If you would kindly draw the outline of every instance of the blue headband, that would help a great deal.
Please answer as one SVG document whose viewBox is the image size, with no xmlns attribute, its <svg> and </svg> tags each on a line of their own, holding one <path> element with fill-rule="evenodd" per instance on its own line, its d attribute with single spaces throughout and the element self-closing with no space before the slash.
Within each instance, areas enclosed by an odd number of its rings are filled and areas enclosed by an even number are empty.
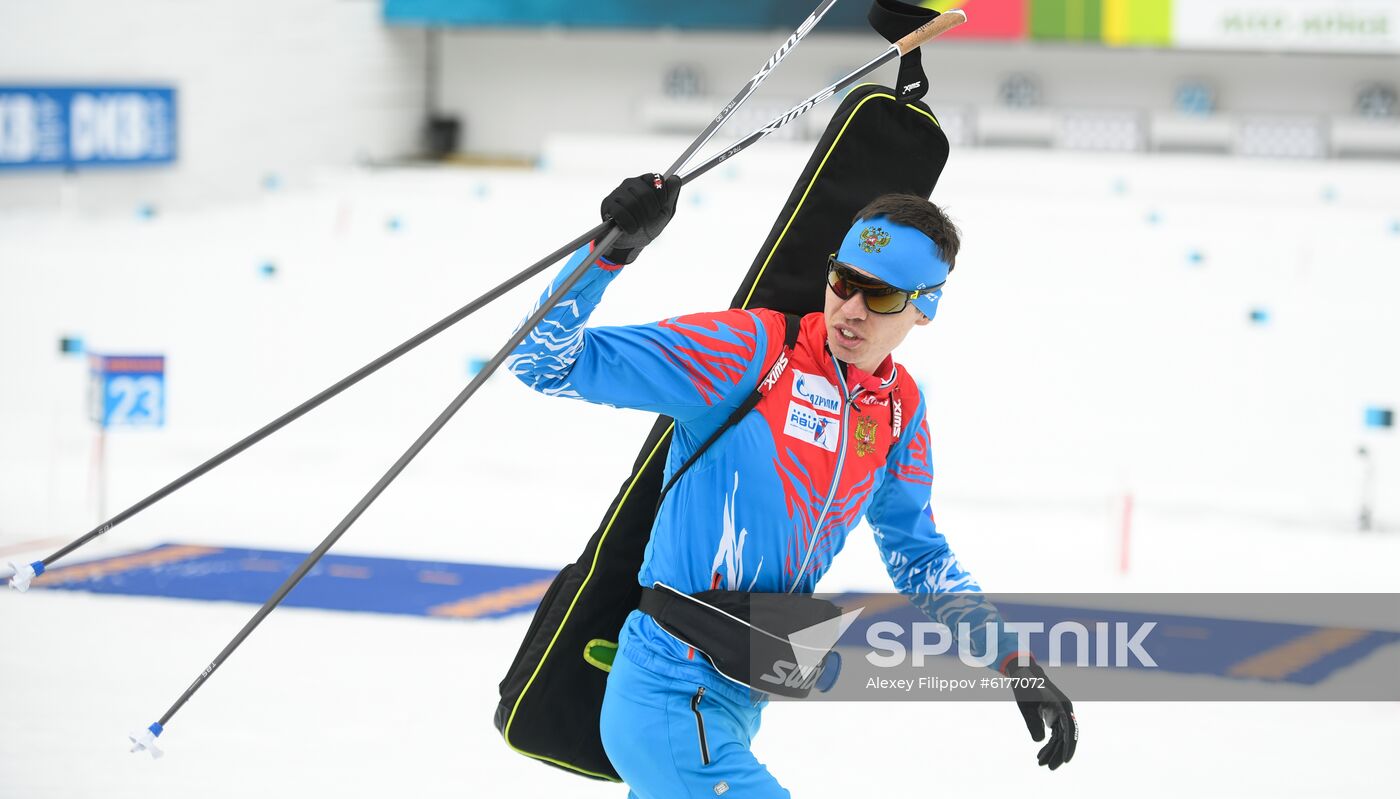
<svg viewBox="0 0 1400 799">
<path fill-rule="evenodd" d="M 918 291 L 942 284 L 948 277 L 950 267 L 942 258 L 937 246 L 928 236 L 915 228 L 891 221 L 887 217 L 880 216 L 865 220 L 858 220 L 845 235 L 837 254 L 837 260 L 857 268 L 890 285 L 906 291 Z M 911 301 L 929 319 L 934 318 L 942 292 L 941 288 L 926 294 L 922 293 Z"/>
</svg>

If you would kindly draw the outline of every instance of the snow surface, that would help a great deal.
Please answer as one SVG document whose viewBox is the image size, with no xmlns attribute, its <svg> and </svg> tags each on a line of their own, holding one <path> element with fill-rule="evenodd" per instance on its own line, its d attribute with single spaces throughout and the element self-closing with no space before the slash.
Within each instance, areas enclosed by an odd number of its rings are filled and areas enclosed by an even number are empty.
<svg viewBox="0 0 1400 799">
<path fill-rule="evenodd" d="M 1400 449 L 1393 434 L 1362 429 L 1366 405 L 1399 406 L 1400 167 L 1373 163 L 1301 163 L 974 150 L 956 153 L 935 194 L 963 227 L 965 246 L 934 325 L 915 331 L 899 354 L 930 396 L 939 527 L 986 588 L 999 591 L 1400 591 Z M 622 177 L 667 164 L 683 141 L 553 141 L 541 170 L 411 169 L 326 174 L 315 186 L 271 192 L 255 204 L 159 209 L 155 217 L 82 210 L 80 175 L 54 207 L 0 219 L 0 560 L 42 557 L 97 522 L 84 359 L 57 355 L 60 335 L 80 335 L 97 351 L 167 354 L 170 423 L 163 431 L 115 431 L 107 437 L 107 510 L 121 509 L 594 224 L 597 199 Z M 125 735 L 155 720 L 253 612 L 252 606 L 35 591 L 0 596 L 0 797 L 321 796 L 616 796 L 624 789 L 578 779 L 510 753 L 491 726 L 496 690 L 529 618 L 466 622 L 278 609 L 169 725 L 161 761 L 126 754 Z M 1018 713 L 1010 703 L 784 704 L 768 712 L 755 751 L 798 796 L 966 795 L 1339 796 L 1391 791 L 1399 781 L 1400 705 L 1248 703 L 1079 703 L 1083 737 L 1075 762 L 1052 775 L 1039 768 Z M 647 415 L 540 397 L 504 377 L 492 380 L 339 543 L 336 552 L 555 567 L 573 558 L 614 494 L 651 420 Z M 470 359 L 490 356 L 544 285 L 541 276 L 275 437 L 94 542 L 65 563 L 170 541 L 311 550 L 464 384 Z M 611 290 L 597 323 L 637 322 L 726 305 L 807 155 L 801 146 L 771 141 L 686 188 L 672 228 Z M 867 535 L 857 532 L 821 588 L 878 590 L 889 584 Z M 1355 529 L 1362 488 L 1361 444 L 1374 454 L 1379 531 Z M 1121 502 L 1134 496 L 1130 571 L 1119 572 Z M 1250 309 L 1267 308 L 1269 324 L 1251 325 Z"/>
</svg>

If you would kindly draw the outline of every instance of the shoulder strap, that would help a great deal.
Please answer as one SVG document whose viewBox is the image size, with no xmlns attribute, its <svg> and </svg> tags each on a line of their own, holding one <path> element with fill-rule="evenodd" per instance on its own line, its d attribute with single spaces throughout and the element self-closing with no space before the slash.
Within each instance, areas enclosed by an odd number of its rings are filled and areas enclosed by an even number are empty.
<svg viewBox="0 0 1400 799">
<path fill-rule="evenodd" d="M 903 431 L 903 404 L 904 394 L 903 390 L 906 383 L 902 380 L 893 388 L 890 405 L 891 417 L 891 448 L 897 446 Z"/>
<path fill-rule="evenodd" d="M 734 426 L 753 409 L 786 369 L 789 360 L 788 353 L 793 349 L 800 331 L 800 316 L 784 313 L 785 331 L 784 346 L 766 376 L 744 402 L 736 408 L 720 427 L 701 445 L 671 477 L 659 493 L 657 504 L 658 508 L 674 484 L 698 459 L 713 444 L 728 430 Z"/>
</svg>

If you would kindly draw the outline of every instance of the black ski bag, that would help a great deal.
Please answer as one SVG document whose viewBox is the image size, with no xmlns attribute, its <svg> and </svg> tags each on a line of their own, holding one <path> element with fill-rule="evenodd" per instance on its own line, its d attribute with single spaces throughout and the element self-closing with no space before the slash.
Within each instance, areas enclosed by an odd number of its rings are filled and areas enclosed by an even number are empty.
<svg viewBox="0 0 1400 799">
<path fill-rule="evenodd" d="M 637 577 L 654 520 L 673 420 L 659 417 L 617 494 L 579 558 L 559 572 L 541 600 L 521 646 L 500 686 L 495 725 L 510 747 L 521 754 L 588 777 L 615 781 L 620 779 L 603 750 L 598 727 L 607 676 L 623 621 L 639 605 L 641 590 Z M 823 308 L 826 256 L 837 249 L 856 212 L 878 195 L 897 192 L 929 197 L 949 155 L 949 143 L 930 109 L 919 100 L 928 84 L 916 62 L 913 70 L 921 84 L 902 97 L 893 89 L 867 83 L 852 88 L 838 107 L 732 301 L 731 308 L 766 308 L 800 316 Z M 881 0 L 872 11 L 893 9 L 907 16 L 908 31 L 927 21 L 934 11 Z M 911 68 L 906 60 L 901 71 L 902 86 L 916 81 L 903 77 Z M 899 35 L 875 25 L 887 39 Z"/>
</svg>

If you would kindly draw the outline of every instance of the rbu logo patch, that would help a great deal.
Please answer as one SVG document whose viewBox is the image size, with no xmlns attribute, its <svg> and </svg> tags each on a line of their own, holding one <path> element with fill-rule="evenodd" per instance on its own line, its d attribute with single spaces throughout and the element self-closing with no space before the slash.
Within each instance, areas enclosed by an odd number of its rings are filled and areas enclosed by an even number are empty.
<svg viewBox="0 0 1400 799">
<path fill-rule="evenodd" d="M 835 386 L 820 376 L 805 373 L 800 370 L 794 369 L 793 396 L 801 398 L 810 403 L 816 409 L 833 413 L 839 413 L 841 406 L 840 396 Z"/>
<path fill-rule="evenodd" d="M 840 420 L 819 414 L 795 402 L 790 402 L 784 432 L 787 435 L 818 446 L 835 453 L 840 437 Z"/>
</svg>

